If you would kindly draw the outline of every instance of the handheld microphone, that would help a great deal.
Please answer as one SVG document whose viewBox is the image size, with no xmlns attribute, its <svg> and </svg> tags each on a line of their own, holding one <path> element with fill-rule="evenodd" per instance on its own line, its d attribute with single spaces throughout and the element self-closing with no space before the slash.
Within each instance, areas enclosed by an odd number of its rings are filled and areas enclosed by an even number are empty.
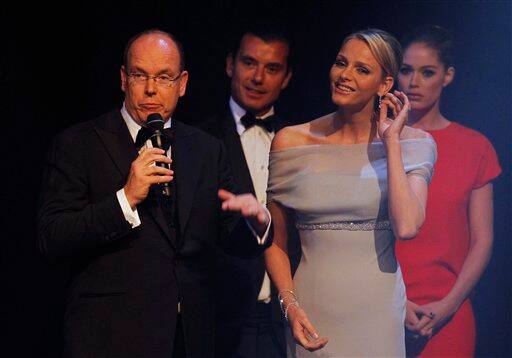
<svg viewBox="0 0 512 358">
<path fill-rule="evenodd" d="M 162 117 L 159 113 L 153 113 L 147 116 L 146 124 L 149 129 L 153 131 L 153 135 L 150 137 L 153 147 L 166 150 L 162 144 L 162 135 L 163 127 L 165 122 Z M 171 196 L 171 191 L 169 183 L 165 182 L 160 184 L 161 191 L 160 191 L 162 195 L 167 196 Z M 169 165 L 165 163 L 159 162 L 154 163 L 160 167 L 170 169 Z"/>
</svg>

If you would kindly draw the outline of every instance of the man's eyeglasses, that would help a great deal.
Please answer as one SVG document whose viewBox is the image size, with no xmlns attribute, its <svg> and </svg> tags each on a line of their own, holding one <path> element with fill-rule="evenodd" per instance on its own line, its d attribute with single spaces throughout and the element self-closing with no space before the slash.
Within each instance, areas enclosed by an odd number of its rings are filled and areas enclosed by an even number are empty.
<svg viewBox="0 0 512 358">
<path fill-rule="evenodd" d="M 126 74 L 134 83 L 139 84 L 145 84 L 149 79 L 153 79 L 156 85 L 163 87 L 170 87 L 181 77 L 183 72 L 174 77 L 172 77 L 166 74 L 156 75 L 150 75 L 140 72 L 132 72 Z"/>
</svg>

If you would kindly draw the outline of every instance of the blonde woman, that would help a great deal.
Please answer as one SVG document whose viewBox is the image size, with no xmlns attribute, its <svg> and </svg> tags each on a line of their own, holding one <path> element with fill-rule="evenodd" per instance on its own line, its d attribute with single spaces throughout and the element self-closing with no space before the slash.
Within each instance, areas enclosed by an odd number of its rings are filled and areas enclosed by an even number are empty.
<svg viewBox="0 0 512 358">
<path fill-rule="evenodd" d="M 345 39 L 330 72 L 331 98 L 338 108 L 335 112 L 304 124 L 283 129 L 274 138 L 271 151 L 268 196 L 275 231 L 274 242 L 265 254 L 267 269 L 279 292 L 283 311 L 290 324 L 289 356 L 307 357 L 312 356 L 404 356 L 405 289 L 400 269 L 394 256 L 394 240 L 413 238 L 424 221 L 427 190 L 436 156 L 435 143 L 426 132 L 404 126 L 409 106 L 408 98 L 401 92 L 389 93 L 401 62 L 401 46 L 392 36 L 381 30 L 371 29 L 352 34 Z M 286 226 L 293 223 L 299 231 L 303 253 L 302 260 L 292 281 L 288 256 Z M 395 120 L 387 119 L 388 108 Z"/>
</svg>

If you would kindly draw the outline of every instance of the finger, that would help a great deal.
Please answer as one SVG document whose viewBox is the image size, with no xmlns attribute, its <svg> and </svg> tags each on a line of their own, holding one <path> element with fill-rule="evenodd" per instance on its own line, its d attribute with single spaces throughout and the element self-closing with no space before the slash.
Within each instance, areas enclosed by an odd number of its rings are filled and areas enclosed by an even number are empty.
<svg viewBox="0 0 512 358">
<path fill-rule="evenodd" d="M 395 90 L 392 95 L 390 92 L 390 94 L 392 99 L 395 104 L 396 104 L 397 108 L 401 109 L 402 108 L 404 104 L 402 100 L 400 98 L 398 94 L 399 94 L 399 91 Z"/>
<path fill-rule="evenodd" d="M 225 200 L 229 202 L 229 209 L 239 211 L 242 215 L 247 216 L 256 216 L 257 205 L 255 205 L 255 199 L 250 195 L 245 194 L 237 195 L 227 192 L 232 195 L 232 196 Z"/>
<path fill-rule="evenodd" d="M 433 330 L 434 327 L 438 324 L 439 320 L 440 319 L 433 319 L 421 330 L 421 334 L 424 335 L 428 335 L 428 332 Z"/>
<path fill-rule="evenodd" d="M 404 324 L 406 328 L 410 331 L 416 332 L 415 325 L 415 324 L 411 322 L 405 321 L 405 323 Z"/>
<path fill-rule="evenodd" d="M 386 95 L 386 99 L 392 103 L 392 107 L 391 108 L 393 112 L 393 116 L 396 117 L 396 116 L 401 110 L 403 106 L 403 103 L 394 95 L 390 93 L 389 93 L 387 94 Z"/>
<path fill-rule="evenodd" d="M 398 111 L 399 111 L 402 109 L 403 105 L 403 103 L 398 96 L 399 91 L 394 91 L 394 94 L 389 93 L 390 97 L 390 98 L 395 105 Z"/>
<path fill-rule="evenodd" d="M 418 306 L 416 305 L 412 305 L 407 308 L 407 312 L 406 317 L 408 321 L 414 325 L 418 324 L 420 320 L 420 317 L 424 315 L 418 312 Z"/>
<path fill-rule="evenodd" d="M 424 329 L 419 332 L 418 331 L 419 335 L 420 336 L 426 338 L 430 338 L 432 330 L 431 329 L 427 330 Z"/>
<path fill-rule="evenodd" d="M 260 212 L 257 216 L 258 222 L 261 224 L 267 224 L 268 222 L 268 218 L 265 212 L 264 211 L 260 211 Z"/>
<path fill-rule="evenodd" d="M 231 193 L 226 191 L 227 194 L 223 194 L 219 193 L 219 199 L 220 197 L 222 201 L 223 199 L 223 206 L 228 207 L 231 209 L 229 210 L 234 210 L 241 211 L 243 207 L 244 202 L 239 196 L 235 196 L 235 195 Z M 221 195 L 225 195 L 222 198 Z"/>
<path fill-rule="evenodd" d="M 247 206 L 241 205 L 241 212 L 242 216 L 247 217 L 255 217 L 257 216 L 258 212 L 256 208 L 252 206 Z"/>
<path fill-rule="evenodd" d="M 223 202 L 222 205 L 222 209 L 234 212 L 239 212 L 241 213 L 243 207 L 242 206 L 240 202 L 234 198 L 230 199 L 228 199 Z"/>
<path fill-rule="evenodd" d="M 399 107 L 395 104 L 392 109 L 393 115 L 393 119 L 396 118 L 399 112 Z"/>
<path fill-rule="evenodd" d="M 416 314 L 413 314 L 408 320 L 410 324 L 414 326 L 418 324 L 420 320 Z"/>
<path fill-rule="evenodd" d="M 427 316 L 422 316 L 422 317 L 419 321 L 414 327 L 415 332 L 416 331 L 420 331 L 432 320 Z"/>
<path fill-rule="evenodd" d="M 428 337 L 429 335 L 428 331 L 429 332 L 432 330 L 426 330 L 424 329 L 419 332 L 420 336 L 424 337 Z"/>
<path fill-rule="evenodd" d="M 232 210 L 232 204 L 230 200 L 226 200 L 222 202 L 221 206 L 224 211 Z"/>
<path fill-rule="evenodd" d="M 162 155 L 165 154 L 165 150 L 158 148 L 149 148 L 143 147 L 139 152 L 139 157 L 144 157 L 148 155 L 154 154 L 158 154 Z"/>
<path fill-rule="evenodd" d="M 146 175 L 152 176 L 153 175 L 162 175 L 173 176 L 175 172 L 167 168 L 163 168 L 158 166 L 152 166 L 150 167 L 145 167 L 144 171 L 142 172 Z"/>
<path fill-rule="evenodd" d="M 159 162 L 169 164 L 171 164 L 172 160 L 168 157 L 164 155 L 160 154 L 149 154 L 142 157 L 140 161 L 141 165 L 149 165 L 155 162 Z"/>
<path fill-rule="evenodd" d="M 404 93 L 397 90 L 396 90 L 392 92 L 394 93 L 393 94 L 396 99 L 399 103 L 399 106 L 402 107 L 403 107 L 404 103 L 400 97 L 400 93 Z"/>
<path fill-rule="evenodd" d="M 171 182 L 173 180 L 173 176 L 163 175 L 161 176 L 153 176 L 148 178 L 147 181 L 150 184 L 159 184 L 167 182 Z"/>
<path fill-rule="evenodd" d="M 254 210 L 251 208 L 246 207 L 242 206 L 240 208 L 240 214 L 244 217 L 248 218 L 256 216 L 255 215 Z"/>
<path fill-rule="evenodd" d="M 221 188 L 218 192 L 218 196 L 221 200 L 226 201 L 224 200 L 230 199 L 236 197 L 236 195 L 226 190 L 222 189 Z"/>
<path fill-rule="evenodd" d="M 408 118 L 408 109 L 404 106 L 394 119 L 393 125 L 394 123 L 395 128 L 399 128 L 400 132 L 403 128 Z"/>
<path fill-rule="evenodd" d="M 384 104 L 387 106 L 386 115 L 387 118 L 387 113 L 391 110 L 394 114 L 395 110 L 395 104 L 389 99 L 387 98 L 383 100 L 380 105 L 382 110 Z"/>
<path fill-rule="evenodd" d="M 403 104 L 402 109 L 406 112 L 408 112 L 410 109 L 410 102 L 407 96 L 404 92 L 399 91 L 395 91 L 397 92 L 397 97 L 401 100 Z"/>
<path fill-rule="evenodd" d="M 137 163 L 137 166 L 143 168 L 153 166 L 155 166 L 157 162 L 167 164 L 165 165 L 170 166 L 172 160 L 165 156 L 161 155 L 150 155 L 140 159 Z"/>
<path fill-rule="evenodd" d="M 319 339 L 319 336 L 316 330 L 312 324 L 311 324 L 307 318 L 303 318 L 302 320 L 302 324 L 305 329 L 307 334 L 314 339 Z"/>
<path fill-rule="evenodd" d="M 388 107 L 388 113 L 390 109 L 391 110 L 393 118 L 395 118 L 397 115 L 398 111 L 396 103 L 389 99 L 385 99 L 382 103 L 384 103 L 385 100 L 386 102 L 385 102 Z"/>
<path fill-rule="evenodd" d="M 409 312 L 411 313 L 406 314 L 406 318 L 405 323 L 406 328 L 410 330 L 415 332 L 417 331 L 416 327 L 420 321 L 418 317 L 414 312 Z"/>
<path fill-rule="evenodd" d="M 324 338 L 323 338 L 312 341 L 308 341 L 307 347 L 304 347 L 309 351 L 315 351 L 320 349 L 324 347 L 328 342 L 328 340 Z"/>
<path fill-rule="evenodd" d="M 307 339 L 302 326 L 300 322 L 296 321 L 293 326 L 293 333 L 295 340 L 297 340 L 306 350 L 309 345 L 309 343 Z"/>
<path fill-rule="evenodd" d="M 413 327 L 417 325 L 419 323 L 419 319 L 417 315 L 412 311 L 410 311 L 410 312 L 406 314 L 406 322 L 405 320 L 406 325 L 413 326 Z"/>
<path fill-rule="evenodd" d="M 149 149 L 147 148 L 143 146 L 144 147 L 141 147 L 138 151 L 138 157 L 140 157 L 144 155 L 144 153 Z"/>
</svg>

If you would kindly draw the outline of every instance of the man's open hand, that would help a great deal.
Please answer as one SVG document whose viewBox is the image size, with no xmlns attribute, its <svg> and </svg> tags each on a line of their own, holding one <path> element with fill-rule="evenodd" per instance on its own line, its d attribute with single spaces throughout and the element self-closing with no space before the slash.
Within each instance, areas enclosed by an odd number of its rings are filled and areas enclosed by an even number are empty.
<svg viewBox="0 0 512 358">
<path fill-rule="evenodd" d="M 228 191 L 222 189 L 218 191 L 218 195 L 222 202 L 222 210 L 239 213 L 247 220 L 257 234 L 261 236 L 265 233 L 270 221 L 270 215 L 264 206 L 258 202 L 254 195 L 250 194 L 244 194 L 236 195 Z"/>
</svg>

